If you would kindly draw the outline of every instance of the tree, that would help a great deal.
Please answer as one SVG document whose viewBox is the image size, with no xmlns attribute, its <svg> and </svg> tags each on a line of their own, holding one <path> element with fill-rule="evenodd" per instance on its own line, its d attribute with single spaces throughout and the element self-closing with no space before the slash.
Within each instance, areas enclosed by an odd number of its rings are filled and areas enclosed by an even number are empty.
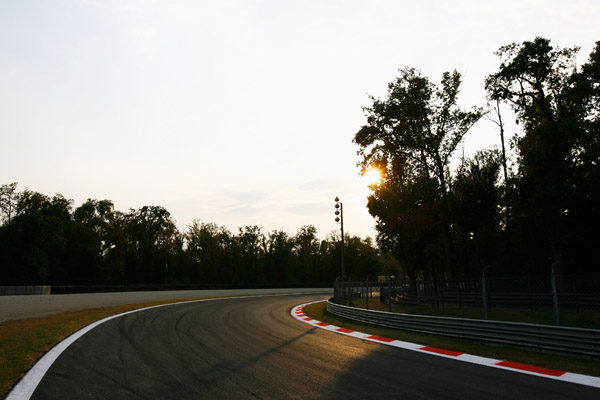
<svg viewBox="0 0 600 400">
<path fill-rule="evenodd" d="M 504 216 L 504 226 L 507 231 L 509 229 L 510 221 L 510 209 L 511 205 L 510 202 L 511 198 L 510 191 L 510 184 L 507 163 L 504 123 L 502 119 L 502 116 L 500 104 L 500 100 L 496 98 L 493 102 L 496 103 L 491 107 L 496 118 L 488 116 L 488 119 L 498 126 L 499 130 L 501 147 L 501 161 L 503 172 L 504 182 L 503 205 L 505 209 Z"/>
<path fill-rule="evenodd" d="M 600 234 L 598 230 L 600 223 L 600 168 L 600 41 L 598 41 L 587 62 L 575 76 L 576 83 L 573 96 L 577 99 L 576 104 L 580 105 L 582 112 L 582 118 L 579 122 L 584 134 L 579 135 L 572 151 L 575 156 L 573 160 L 573 170 L 572 204 L 570 205 L 567 229 L 573 233 L 570 247 L 571 269 L 575 272 L 598 271 L 597 265 L 589 262 L 590 255 L 596 252 L 597 243 L 600 242 Z"/>
<path fill-rule="evenodd" d="M 313 225 L 303 225 L 294 237 L 282 231 L 274 231 L 265 236 L 257 225 L 240 227 L 236 236 L 226 228 L 212 223 L 193 222 L 183 234 L 179 233 L 167 210 L 158 206 L 145 206 L 125 213 L 115 210 L 112 201 L 89 199 L 73 210 L 73 201 L 59 194 L 50 197 L 40 193 L 28 190 L 19 193 L 15 191 L 16 184 L 5 185 L 6 193 L 18 200 L 12 206 L 10 219 L 0 226 L 0 284 L 17 285 L 31 284 L 76 285 L 96 285 L 109 284 L 132 285 L 163 283 L 225 285 L 299 284 L 311 282 L 332 282 L 339 270 L 340 251 L 339 240 L 335 237 L 319 242 Z M 382 264 L 377 250 L 371 241 L 347 236 L 347 255 L 349 267 L 357 276 L 395 270 L 396 266 L 389 258 Z"/>
<path fill-rule="evenodd" d="M 70 283 L 70 274 L 65 261 L 67 257 L 68 233 L 71 222 L 72 201 L 58 194 L 51 198 L 39 193 L 26 190 L 19 194 L 15 213 L 10 222 L 3 226 L 0 233 L 0 264 L 2 268 L 2 280 L 9 284 L 59 284 Z"/>
<path fill-rule="evenodd" d="M 294 238 L 294 251 L 299 263 L 299 269 L 298 274 L 301 281 L 307 282 L 312 280 L 311 278 L 315 276 L 318 266 L 317 264 L 319 260 L 319 242 L 316 235 L 316 228 L 311 225 L 303 225 Z"/>
<path fill-rule="evenodd" d="M 587 166 L 584 159 L 598 148 L 594 139 L 593 128 L 598 112 L 594 105 L 594 70 L 596 53 L 592 54 L 590 63 L 579 73 L 574 59 L 579 48 L 554 48 L 548 39 L 538 37 L 533 40 L 501 47 L 496 53 L 501 59 L 499 70 L 485 79 L 489 98 L 508 102 L 517 114 L 519 122 L 523 124 L 524 136 L 518 140 L 519 154 L 518 201 L 522 202 L 519 208 L 545 235 L 552 250 L 554 262 L 560 271 L 563 263 L 564 252 L 572 238 L 572 232 L 569 227 L 575 198 L 583 183 L 574 172 L 584 169 L 592 173 L 598 169 L 593 160 Z"/>
<path fill-rule="evenodd" d="M 113 211 L 113 203 L 108 200 L 99 200 L 89 199 L 73 211 L 72 220 L 69 231 L 67 258 L 69 273 L 75 283 L 80 285 L 85 284 L 91 284 L 110 283 L 112 279 L 108 263 L 105 262 L 105 255 L 114 247 L 109 234 Z"/>
<path fill-rule="evenodd" d="M 191 264 L 189 274 L 190 281 L 196 283 L 222 283 L 228 281 L 227 271 L 226 269 L 229 265 L 227 250 L 231 243 L 231 233 L 225 228 L 212 223 L 202 223 L 196 220 L 188 227 L 186 235 L 187 247 L 187 253 L 189 254 Z"/>
<path fill-rule="evenodd" d="M 370 213 L 376 217 L 377 241 L 381 250 L 393 254 L 400 263 L 411 281 L 415 281 L 418 277 L 441 278 L 445 272 L 441 267 L 445 264 L 443 258 L 445 254 L 442 236 L 441 215 L 437 183 L 435 178 L 409 174 L 404 180 L 384 180 L 382 184 L 375 187 L 373 194 L 369 196 L 367 205 Z"/>
<path fill-rule="evenodd" d="M 144 206 L 136 210 L 130 210 L 126 217 L 126 225 L 125 234 L 127 250 L 128 277 L 129 283 L 155 283 L 164 282 L 166 269 L 170 258 L 175 253 L 176 245 L 177 230 L 169 212 L 161 206 Z"/>
<path fill-rule="evenodd" d="M 262 262 L 264 258 L 265 238 L 261 230 L 262 228 L 256 225 L 252 225 L 239 228 L 238 235 L 234 237 L 233 246 L 232 248 L 235 249 L 235 257 L 233 265 L 232 274 L 233 282 L 238 283 L 260 283 L 264 282 L 266 278 L 264 272 Z"/>
<path fill-rule="evenodd" d="M 442 261 L 449 271 L 452 259 L 448 201 L 448 195 L 450 184 L 449 162 L 457 147 L 467 132 L 483 115 L 481 108 L 474 107 L 469 111 L 463 110 L 456 104 L 462 76 L 456 71 L 443 73 L 440 86 L 435 85 L 413 68 L 400 69 L 400 76 L 388 85 L 387 99 L 382 100 L 371 97 L 372 106 L 364 108 L 367 114 L 367 124 L 356 133 L 354 142 L 359 145 L 358 154 L 363 157 L 360 165 L 363 171 L 373 166 L 377 166 L 384 169 L 388 184 L 394 184 L 399 187 L 405 182 L 415 182 L 417 175 L 421 181 L 428 181 L 433 178 L 437 184 L 436 192 L 439 197 L 440 213 L 442 228 L 442 240 L 445 256 Z M 370 207 L 375 213 L 376 207 Z M 372 212 L 375 217 L 379 216 Z"/>
<path fill-rule="evenodd" d="M 265 269 L 269 281 L 273 283 L 286 283 L 284 282 L 294 283 L 298 283 L 296 272 L 296 259 L 293 250 L 294 246 L 294 242 L 285 231 L 275 230 L 268 234 L 266 239 L 265 260 Z"/>
<path fill-rule="evenodd" d="M 6 223 L 10 224 L 11 219 L 15 212 L 19 197 L 17 191 L 16 193 L 17 182 L 7 184 L 0 186 L 0 222 Z"/>
<path fill-rule="evenodd" d="M 462 275 L 467 278 L 471 278 L 480 273 L 481 269 L 495 262 L 498 257 L 497 249 L 500 239 L 500 226 L 499 205 L 501 195 L 497 185 L 501 156 L 496 150 L 477 152 L 473 159 L 463 161 L 456 174 L 452 191 L 452 200 L 451 213 L 453 222 L 456 228 L 456 239 L 459 243 L 460 253 L 460 264 L 463 268 Z"/>
</svg>

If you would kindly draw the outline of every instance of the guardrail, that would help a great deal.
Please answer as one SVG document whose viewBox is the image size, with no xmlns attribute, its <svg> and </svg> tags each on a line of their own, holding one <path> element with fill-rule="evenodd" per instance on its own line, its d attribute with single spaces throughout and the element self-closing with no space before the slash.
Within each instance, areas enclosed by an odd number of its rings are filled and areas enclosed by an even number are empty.
<svg viewBox="0 0 600 400">
<path fill-rule="evenodd" d="M 526 348 L 572 355 L 577 355 L 600 359 L 600 330 L 568 327 L 497 321 L 456 318 L 413 315 L 362 309 L 342 305 L 334 303 L 330 299 L 327 303 L 327 310 L 337 316 L 361 322 L 387 327 L 428 334 L 447 336 L 478 341 L 488 343 L 510 345 Z"/>
</svg>

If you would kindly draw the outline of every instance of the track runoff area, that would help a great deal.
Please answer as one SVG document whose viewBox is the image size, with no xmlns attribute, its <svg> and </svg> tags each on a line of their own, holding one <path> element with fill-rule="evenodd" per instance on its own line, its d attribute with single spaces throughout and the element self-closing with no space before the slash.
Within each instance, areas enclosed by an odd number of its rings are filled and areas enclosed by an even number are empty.
<svg viewBox="0 0 600 400">
<path fill-rule="evenodd" d="M 550 369 L 507 361 L 476 356 L 464 353 L 411 343 L 384 337 L 368 334 L 325 323 L 312 318 L 304 314 L 303 309 L 305 306 L 318 302 L 312 302 L 299 305 L 295 307 L 291 310 L 291 315 L 298 320 L 307 324 L 339 334 L 353 337 L 359 339 L 379 343 L 385 345 L 457 360 L 464 362 L 495 368 L 503 369 L 521 373 L 567 382 L 600 388 L 600 378 L 591 376 Z"/>
</svg>

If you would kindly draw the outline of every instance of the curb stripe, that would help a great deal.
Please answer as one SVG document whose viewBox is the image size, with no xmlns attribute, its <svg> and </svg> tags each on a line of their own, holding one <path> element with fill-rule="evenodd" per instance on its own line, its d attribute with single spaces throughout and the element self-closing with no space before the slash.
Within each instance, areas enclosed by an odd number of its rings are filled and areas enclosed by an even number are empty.
<svg viewBox="0 0 600 400">
<path fill-rule="evenodd" d="M 495 364 L 495 365 L 532 372 L 554 376 L 559 377 L 565 374 L 566 372 L 539 367 L 523 364 L 507 361 L 503 361 Z"/>
<path fill-rule="evenodd" d="M 448 350 L 432 347 L 427 346 L 425 347 L 420 348 L 420 350 L 446 355 L 455 357 L 463 354 L 465 353 Z"/>
<path fill-rule="evenodd" d="M 390 343 L 388 342 L 393 342 L 395 339 L 388 338 L 374 335 L 370 335 L 372 336 L 367 336 L 366 339 L 370 339 L 380 341 Z"/>
<path fill-rule="evenodd" d="M 506 370 L 514 372 L 532 375 L 545 378 L 600 388 L 600 377 L 591 376 L 555 370 L 541 367 L 482 357 L 454 351 L 436 348 L 374 335 L 370 335 L 356 331 L 327 324 L 309 317 L 303 318 L 294 315 L 297 310 L 301 310 L 307 305 L 322 302 L 323 300 L 303 304 L 292 308 L 290 312 L 291 316 L 304 323 L 336 333 L 378 343 L 382 345 L 391 346 L 408 350 L 416 351 L 433 356 L 450 358 L 464 362 Z"/>
</svg>

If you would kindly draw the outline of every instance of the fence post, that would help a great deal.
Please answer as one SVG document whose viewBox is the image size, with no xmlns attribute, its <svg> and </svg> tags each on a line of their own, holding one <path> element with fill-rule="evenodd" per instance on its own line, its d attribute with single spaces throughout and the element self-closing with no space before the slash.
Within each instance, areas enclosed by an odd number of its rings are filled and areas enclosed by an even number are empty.
<svg viewBox="0 0 600 400">
<path fill-rule="evenodd" d="M 391 288 L 391 276 L 388 276 L 388 311 L 390 312 L 392 311 Z"/>
<path fill-rule="evenodd" d="M 336 277 L 335 281 L 334 282 L 334 302 L 339 303 L 339 281 L 338 283 L 339 277 Z"/>
<path fill-rule="evenodd" d="M 416 285 L 417 303 L 417 307 L 420 315 L 423 315 L 423 312 L 421 307 L 421 303 L 420 286 L 419 279 L 416 279 L 415 281 Z"/>
<path fill-rule="evenodd" d="M 482 301 L 483 305 L 484 319 L 487 320 L 488 318 L 487 302 L 486 289 L 486 278 L 485 273 L 489 266 L 487 266 L 482 269 Z"/>
<path fill-rule="evenodd" d="M 560 326 L 559 316 L 558 303 L 555 275 L 555 267 L 559 262 L 557 261 L 552 264 L 551 275 L 552 292 L 553 298 L 553 302 L 555 318 L 555 322 L 557 326 Z"/>
<path fill-rule="evenodd" d="M 362 300 L 364 297 L 364 283 L 362 280 L 360 283 L 360 299 Z"/>
<path fill-rule="evenodd" d="M 579 294 L 577 288 L 577 284 L 576 279 L 578 278 L 572 278 L 572 290 L 575 296 L 576 310 L 579 315 L 580 311 L 580 303 Z"/>
<path fill-rule="evenodd" d="M 533 298 L 531 284 L 531 278 L 528 277 L 527 279 L 528 291 L 528 299 L 529 311 L 532 312 L 534 307 L 533 304 Z"/>
<path fill-rule="evenodd" d="M 368 277 L 367 276 L 366 285 L 366 308 L 368 311 L 369 307 L 369 297 L 370 293 Z"/>
</svg>

